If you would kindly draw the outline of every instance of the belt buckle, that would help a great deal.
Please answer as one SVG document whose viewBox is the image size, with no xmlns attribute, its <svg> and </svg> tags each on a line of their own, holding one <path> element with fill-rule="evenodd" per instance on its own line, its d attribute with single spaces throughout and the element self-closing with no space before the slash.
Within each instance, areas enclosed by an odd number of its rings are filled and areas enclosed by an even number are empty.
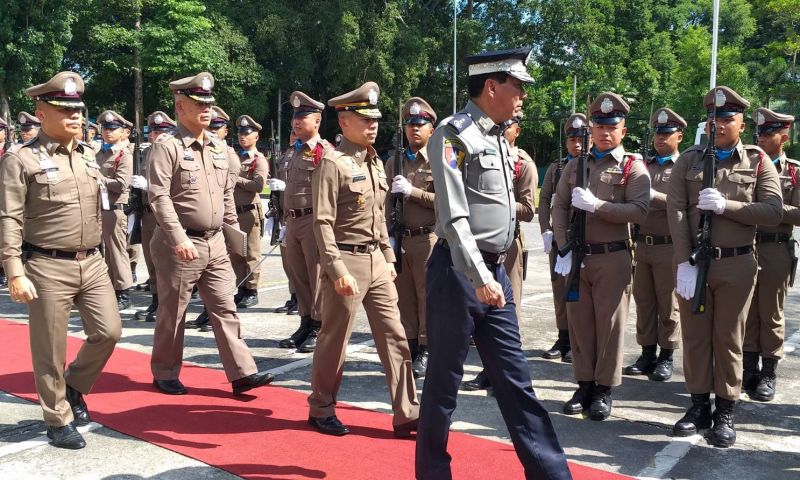
<svg viewBox="0 0 800 480">
<path fill-rule="evenodd" d="M 76 252 L 75 256 L 75 260 L 82 261 L 80 260 L 85 260 L 88 256 L 87 252 L 89 252 L 85 250 L 83 251 Z"/>
<path fill-rule="evenodd" d="M 653 246 L 654 244 L 654 237 L 649 235 L 646 235 L 645 238 L 645 244 L 649 246 Z"/>
<path fill-rule="evenodd" d="M 722 248 L 720 247 L 712 247 L 713 257 L 714 260 L 720 260 L 722 257 Z"/>
<path fill-rule="evenodd" d="M 289 211 L 289 216 L 292 218 L 297 218 L 296 211 L 293 209 Z"/>
<path fill-rule="evenodd" d="M 592 254 L 592 250 L 591 246 L 587 244 L 583 246 L 584 254 L 584 256 L 591 256 Z"/>
</svg>

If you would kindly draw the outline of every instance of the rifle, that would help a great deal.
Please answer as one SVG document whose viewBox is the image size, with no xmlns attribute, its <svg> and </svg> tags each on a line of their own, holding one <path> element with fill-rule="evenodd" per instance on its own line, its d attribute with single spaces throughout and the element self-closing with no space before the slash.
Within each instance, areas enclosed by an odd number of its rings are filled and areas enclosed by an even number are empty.
<svg viewBox="0 0 800 480">
<path fill-rule="evenodd" d="M 131 188 L 130 191 L 128 206 L 125 210 L 126 215 L 133 215 L 133 222 L 131 230 L 129 244 L 134 245 L 142 243 L 141 228 L 141 222 L 144 211 L 143 197 L 144 193 L 140 188 Z M 140 175 L 141 161 L 141 150 L 140 135 L 138 130 L 135 126 L 130 133 L 134 140 L 133 163 L 133 170 L 136 175 Z"/>
<path fill-rule="evenodd" d="M 556 161 L 556 169 L 553 176 L 554 181 L 553 184 L 554 185 L 553 190 L 554 194 L 551 197 L 555 197 L 555 190 L 559 182 L 565 164 L 562 149 L 563 142 L 562 133 L 567 119 L 559 123 L 559 131 L 558 159 Z M 550 272 L 551 282 L 557 281 L 559 277 L 555 270 L 555 264 L 554 262 L 551 269 L 550 267 Z M 554 248 L 556 245 L 555 238 L 552 243 Z M 525 265 L 526 257 L 522 260 Z M 527 265 L 523 266 L 527 269 Z M 551 205 L 553 203 L 551 199 Z"/>
<path fill-rule="evenodd" d="M 404 233 L 404 227 L 403 223 L 404 215 L 404 195 L 401 193 L 394 193 L 392 200 L 391 223 L 389 234 L 394 240 L 395 268 L 398 274 L 402 272 L 402 241 Z M 403 138 L 402 107 L 399 103 L 398 116 L 397 145 L 393 161 L 394 165 L 395 175 L 403 175 L 403 157 L 405 154 L 403 144 Z"/>
<path fill-rule="evenodd" d="M 713 258 L 712 231 L 712 221 L 714 213 L 710 211 L 702 211 L 698 228 L 698 244 L 689 257 L 689 264 L 698 268 L 695 289 L 692 299 L 692 313 L 697 314 L 704 313 L 706 309 L 706 289 L 709 269 Z M 703 153 L 703 170 L 702 189 L 714 188 L 716 170 L 715 166 L 716 160 L 716 105 L 712 116 L 709 120 L 709 135 L 707 145 Z"/>
<path fill-rule="evenodd" d="M 265 217 L 273 219 L 272 228 L 270 234 L 270 245 L 273 246 L 278 244 L 280 234 L 281 224 L 283 217 L 282 192 L 271 190 L 269 196 L 269 209 Z M 280 147 L 273 138 L 270 141 L 270 155 L 271 159 L 273 176 L 277 178 L 279 165 L 279 157 Z"/>
<path fill-rule="evenodd" d="M 642 142 L 640 148 L 640 154 L 644 162 L 647 162 L 650 151 L 651 134 L 650 123 L 650 118 L 652 118 L 652 103 L 651 105 L 651 112 L 642 134 Z M 631 235 L 634 245 L 640 229 L 640 224 L 632 224 Z M 632 268 L 635 270 L 636 262 L 634 257 Z"/>
<path fill-rule="evenodd" d="M 572 252 L 572 258 L 571 269 L 567 281 L 567 289 L 565 293 L 565 301 L 570 302 L 579 301 L 580 273 L 586 252 L 586 211 L 579 209 L 573 209 L 572 216 L 567 232 L 567 244 L 557 252 L 563 258 L 567 253 Z M 581 142 L 581 152 L 577 159 L 576 180 L 576 186 L 584 189 L 588 187 L 587 165 L 589 144 L 589 128 L 585 125 L 580 128 Z"/>
<path fill-rule="evenodd" d="M 83 139 L 84 143 L 90 143 L 91 139 L 88 138 L 88 126 L 89 120 L 88 111 L 88 107 L 85 107 L 83 113 L 84 118 L 82 119 L 84 120 L 82 124 Z"/>
</svg>

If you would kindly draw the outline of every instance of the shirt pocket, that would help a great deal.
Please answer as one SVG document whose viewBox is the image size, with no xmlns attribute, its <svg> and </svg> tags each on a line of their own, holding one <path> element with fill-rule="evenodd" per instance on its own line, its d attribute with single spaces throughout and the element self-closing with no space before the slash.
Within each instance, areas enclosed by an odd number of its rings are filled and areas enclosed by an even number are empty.
<svg viewBox="0 0 800 480">
<path fill-rule="evenodd" d="M 720 186 L 721 193 L 725 194 L 726 198 L 729 199 L 744 202 L 752 202 L 755 197 L 755 193 L 756 176 L 733 172 L 726 177 L 726 180 Z"/>
<path fill-rule="evenodd" d="M 495 194 L 504 192 L 505 189 L 500 157 L 492 154 L 480 154 L 479 159 L 480 170 L 478 177 L 478 190 L 483 193 Z"/>
<path fill-rule="evenodd" d="M 703 171 L 699 169 L 695 170 L 689 169 L 685 175 L 687 197 L 688 205 L 691 206 L 696 206 L 699 200 L 699 193 L 702 189 L 703 175 Z"/>
<path fill-rule="evenodd" d="M 65 204 L 78 203 L 78 193 L 75 183 L 69 181 L 70 178 L 67 171 L 59 170 L 54 172 L 50 172 L 49 176 L 47 172 L 42 172 L 34 174 L 33 189 L 34 197 L 49 203 Z"/>
<path fill-rule="evenodd" d="M 199 188 L 199 174 L 200 166 L 196 161 L 186 160 L 181 160 L 179 164 L 181 179 L 181 187 L 186 190 L 194 190 Z"/>
<path fill-rule="evenodd" d="M 350 183 L 347 189 L 348 194 L 346 196 L 343 203 L 347 211 L 353 212 L 365 209 L 368 187 L 367 181 L 363 181 Z"/>
<path fill-rule="evenodd" d="M 219 160 L 215 159 L 212 161 L 217 181 L 219 186 L 224 188 L 226 185 L 228 180 L 230 164 L 226 159 Z"/>
<path fill-rule="evenodd" d="M 598 199 L 605 201 L 618 202 L 622 202 L 624 199 L 624 193 L 623 174 L 620 172 L 603 172 L 600 176 L 599 181 L 596 187 L 597 191 L 596 195 Z"/>
</svg>

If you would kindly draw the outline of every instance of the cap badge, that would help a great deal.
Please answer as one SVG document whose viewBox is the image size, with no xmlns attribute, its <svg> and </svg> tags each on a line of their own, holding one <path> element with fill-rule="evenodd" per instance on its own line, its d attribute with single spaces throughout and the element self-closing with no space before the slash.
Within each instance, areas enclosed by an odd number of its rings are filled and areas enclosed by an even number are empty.
<svg viewBox="0 0 800 480">
<path fill-rule="evenodd" d="M 111 113 L 107 113 L 105 117 L 105 122 L 110 123 L 114 121 L 114 118 L 112 114 Z"/>
<path fill-rule="evenodd" d="M 715 106 L 719 108 L 719 107 L 723 107 L 726 103 L 727 102 L 727 98 L 725 94 L 722 90 L 716 90 L 715 99 Z"/>
<path fill-rule="evenodd" d="M 75 95 L 77 92 L 77 84 L 75 80 L 71 77 L 68 77 L 65 82 L 64 87 L 64 93 L 67 95 Z"/>
<path fill-rule="evenodd" d="M 662 110 L 659 114 L 657 120 L 658 124 L 666 124 L 668 121 L 668 116 L 667 112 Z"/>
<path fill-rule="evenodd" d="M 601 105 L 601 109 L 602 113 L 607 114 L 613 111 L 613 103 L 609 98 L 605 98 L 602 102 Z"/>
<path fill-rule="evenodd" d="M 410 114 L 413 115 L 417 115 L 421 112 L 421 108 L 419 104 L 416 102 L 411 105 L 411 106 L 409 110 Z"/>
<path fill-rule="evenodd" d="M 369 103 L 372 105 L 376 105 L 378 101 L 378 92 L 374 89 L 370 89 L 368 96 Z"/>
<path fill-rule="evenodd" d="M 760 126 L 765 124 L 766 122 L 766 120 L 762 112 L 758 112 L 757 115 L 757 125 L 759 125 Z"/>
<path fill-rule="evenodd" d="M 301 105 L 301 101 L 299 97 L 297 96 L 295 96 L 292 100 L 292 104 L 294 108 L 299 108 Z"/>
<path fill-rule="evenodd" d="M 578 129 L 582 127 L 583 126 L 583 122 L 581 118 L 579 117 L 575 117 L 572 123 L 572 128 L 574 129 Z"/>
<path fill-rule="evenodd" d="M 159 114 L 157 114 L 154 118 L 153 120 L 155 124 L 159 124 L 163 123 L 163 116 Z"/>
<path fill-rule="evenodd" d="M 245 127 L 249 126 L 249 123 L 247 119 L 245 118 L 244 118 L 240 121 L 240 125 L 241 127 Z"/>
<path fill-rule="evenodd" d="M 25 121 L 25 116 L 22 114 L 21 113 L 18 117 L 18 122 L 20 123 L 24 123 Z"/>
<path fill-rule="evenodd" d="M 212 110 L 211 114 L 211 118 L 214 119 L 218 117 L 218 114 L 216 110 Z"/>
<path fill-rule="evenodd" d="M 211 90 L 211 82 L 209 77 L 205 75 L 202 79 L 201 83 L 201 87 L 203 91 L 207 91 L 206 92 Z"/>
</svg>

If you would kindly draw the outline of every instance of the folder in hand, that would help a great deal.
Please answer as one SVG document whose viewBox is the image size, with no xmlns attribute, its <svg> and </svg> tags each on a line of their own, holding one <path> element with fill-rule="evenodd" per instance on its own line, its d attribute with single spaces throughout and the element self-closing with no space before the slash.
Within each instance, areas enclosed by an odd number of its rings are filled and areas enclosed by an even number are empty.
<svg viewBox="0 0 800 480">
<path fill-rule="evenodd" d="M 228 246 L 231 252 L 243 257 L 247 256 L 247 234 L 236 228 L 228 224 L 223 224 L 223 232 L 227 246 Z"/>
</svg>

